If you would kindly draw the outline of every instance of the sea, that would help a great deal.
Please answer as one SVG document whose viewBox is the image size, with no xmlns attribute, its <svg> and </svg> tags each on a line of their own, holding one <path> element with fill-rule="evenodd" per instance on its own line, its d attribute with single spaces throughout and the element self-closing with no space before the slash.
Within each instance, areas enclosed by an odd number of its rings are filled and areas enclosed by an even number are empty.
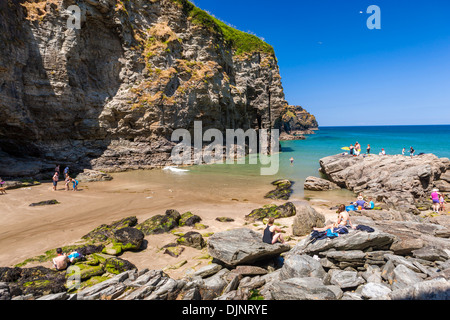
<svg viewBox="0 0 450 320">
<path fill-rule="evenodd" d="M 279 159 L 278 169 L 274 175 L 261 175 L 261 164 L 250 164 L 248 160 L 243 164 L 219 164 L 199 165 L 187 167 L 168 167 L 161 171 L 166 176 L 165 181 L 172 184 L 184 184 L 193 188 L 199 188 L 205 192 L 218 193 L 233 189 L 240 189 L 249 193 L 254 186 L 262 184 L 268 184 L 277 179 L 289 179 L 294 182 L 293 187 L 293 197 L 297 199 L 304 199 L 309 197 L 303 187 L 305 179 L 309 176 L 315 176 L 320 177 L 319 170 L 319 160 L 324 157 L 345 152 L 342 148 L 358 142 L 363 146 L 361 153 L 365 153 L 368 143 L 371 147 L 371 153 L 378 154 L 383 147 L 387 155 L 401 154 L 403 148 L 407 149 L 405 155 L 409 157 L 409 150 L 411 146 L 416 150 L 415 154 L 426 153 L 432 153 L 439 157 L 445 157 L 450 158 L 450 125 L 422 125 L 418 126 L 393 126 L 321 127 L 313 134 L 307 135 L 305 140 L 282 141 L 280 153 L 276 155 Z M 149 179 L 155 173 L 150 173 Z M 292 164 L 290 158 L 294 159 Z"/>
</svg>

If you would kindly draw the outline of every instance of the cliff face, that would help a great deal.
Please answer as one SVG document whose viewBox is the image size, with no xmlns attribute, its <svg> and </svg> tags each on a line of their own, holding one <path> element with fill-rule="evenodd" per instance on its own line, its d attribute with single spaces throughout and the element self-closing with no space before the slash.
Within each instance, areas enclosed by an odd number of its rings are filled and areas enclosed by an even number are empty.
<svg viewBox="0 0 450 320">
<path fill-rule="evenodd" d="M 0 176 L 25 175 L 34 176 L 52 169 L 55 164 L 70 165 L 73 169 L 87 167 L 109 171 L 144 168 L 168 164 L 171 150 L 175 143 L 170 141 L 173 130 L 180 128 L 192 130 L 195 121 L 202 121 L 204 130 L 211 128 L 224 129 L 272 128 L 280 125 L 281 111 L 286 104 L 273 48 L 256 37 L 231 28 L 200 10 L 186 0 L 8 0 L 0 2 Z M 67 27 L 69 5 L 77 5 L 81 10 L 81 29 L 72 29 Z"/>
</svg>

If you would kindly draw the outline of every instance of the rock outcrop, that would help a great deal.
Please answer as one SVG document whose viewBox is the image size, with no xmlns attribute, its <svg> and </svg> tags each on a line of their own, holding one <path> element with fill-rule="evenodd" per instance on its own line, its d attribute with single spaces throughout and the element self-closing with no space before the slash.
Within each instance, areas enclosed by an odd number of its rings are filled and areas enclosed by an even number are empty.
<svg viewBox="0 0 450 320">
<path fill-rule="evenodd" d="M 305 191 L 306 190 L 315 191 L 325 191 L 341 189 L 338 185 L 328 180 L 312 176 L 310 176 L 305 179 L 304 186 Z"/>
<path fill-rule="evenodd" d="M 223 132 L 227 129 L 262 129 L 281 128 L 281 111 L 287 105 L 273 48 L 256 36 L 234 29 L 184 0 L 124 1 L 107 0 L 78 2 L 73 0 L 9 0 L 0 2 L 0 125 L 0 177 L 17 176 L 47 178 L 56 164 L 69 165 L 75 173 L 87 168 L 109 172 L 129 169 L 146 168 L 170 164 L 171 149 L 179 141 L 170 141 L 173 130 L 180 128 L 193 131 L 194 121 L 202 121 L 203 130 L 215 128 Z M 74 18 L 67 9 L 71 4 L 80 7 L 80 29 L 68 28 L 68 22 Z"/>
<path fill-rule="evenodd" d="M 281 123 L 281 129 L 280 140 L 301 140 L 305 139 L 305 134 L 310 134 L 314 133 L 314 130 L 318 129 L 318 123 L 314 115 L 310 114 L 303 108 L 299 106 L 286 105 L 282 110 Z"/>
<path fill-rule="evenodd" d="M 387 204 L 389 208 L 397 209 L 403 212 L 417 213 L 424 203 L 429 203 L 430 195 L 433 188 L 440 187 L 445 189 L 447 176 L 450 171 L 450 160 L 446 158 L 439 158 L 432 154 L 417 155 L 412 158 L 399 155 L 389 156 L 376 155 L 355 157 L 340 154 L 320 159 L 320 171 L 331 181 L 343 188 L 372 197 L 378 201 Z"/>
</svg>

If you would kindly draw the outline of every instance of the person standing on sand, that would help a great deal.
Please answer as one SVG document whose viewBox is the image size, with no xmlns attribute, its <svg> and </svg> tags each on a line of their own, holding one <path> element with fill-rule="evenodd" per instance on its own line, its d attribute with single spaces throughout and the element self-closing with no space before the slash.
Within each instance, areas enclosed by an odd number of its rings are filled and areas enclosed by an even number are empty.
<svg viewBox="0 0 450 320">
<path fill-rule="evenodd" d="M 371 147 L 369 143 L 366 150 L 367 155 L 370 155 Z"/>
<path fill-rule="evenodd" d="M 413 158 L 415 151 L 411 145 L 410 150 L 410 157 Z"/>
<path fill-rule="evenodd" d="M 55 173 L 52 179 L 53 181 L 53 191 L 56 191 L 57 189 L 57 185 L 59 178 L 58 172 L 55 172 Z"/>
<path fill-rule="evenodd" d="M 65 181 L 65 185 L 66 191 L 69 191 L 69 183 L 70 183 L 72 178 L 67 174 L 66 173 Z"/>
<path fill-rule="evenodd" d="M 349 154 L 352 155 L 354 154 L 354 147 L 352 143 L 349 148 Z"/>
<path fill-rule="evenodd" d="M 273 244 L 277 242 L 284 243 L 284 240 L 281 233 L 281 229 L 279 227 L 275 226 L 274 225 L 274 218 L 270 217 L 267 224 L 266 228 L 264 231 L 263 238 L 263 242 L 269 244 Z"/>
<path fill-rule="evenodd" d="M 292 156 L 290 159 L 290 163 L 293 164 L 294 160 L 294 158 Z"/>
</svg>

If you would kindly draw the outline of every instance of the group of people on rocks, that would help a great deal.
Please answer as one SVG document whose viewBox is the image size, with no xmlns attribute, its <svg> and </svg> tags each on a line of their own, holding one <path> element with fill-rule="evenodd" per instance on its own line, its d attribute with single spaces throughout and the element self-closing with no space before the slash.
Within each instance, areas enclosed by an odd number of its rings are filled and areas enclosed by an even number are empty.
<svg viewBox="0 0 450 320">
<path fill-rule="evenodd" d="M 72 187 L 73 191 L 78 191 L 78 180 L 75 179 L 69 176 L 69 167 L 66 167 L 63 172 L 65 184 L 65 190 L 69 192 L 70 188 L 69 184 L 72 183 Z M 58 164 L 55 168 L 55 172 L 52 178 L 53 186 L 53 191 L 57 191 L 57 184 L 60 178 L 60 167 Z"/>
<path fill-rule="evenodd" d="M 357 143 L 356 141 L 355 145 L 351 144 L 349 148 L 349 154 L 353 156 L 359 156 L 361 153 L 361 146 L 358 141 Z M 365 155 L 370 155 L 371 153 L 371 146 L 369 143 L 367 146 Z M 411 146 L 409 151 L 411 159 L 414 155 L 415 151 L 413 147 Z M 386 152 L 384 148 L 382 148 L 379 154 L 380 155 L 386 155 Z M 403 148 L 402 153 L 402 155 L 405 155 L 407 149 Z"/>
</svg>

